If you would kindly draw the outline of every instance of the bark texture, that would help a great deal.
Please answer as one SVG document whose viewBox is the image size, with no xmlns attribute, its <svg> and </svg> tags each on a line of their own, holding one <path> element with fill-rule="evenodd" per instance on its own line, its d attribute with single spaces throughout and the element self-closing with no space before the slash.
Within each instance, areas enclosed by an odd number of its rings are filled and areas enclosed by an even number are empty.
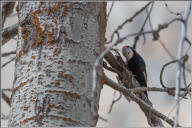
<svg viewBox="0 0 192 128">
<path fill-rule="evenodd" d="M 87 3 L 83 2 L 79 3 L 75 2 L 71 3 L 37 2 L 20 2 L 17 9 L 19 20 L 18 41 L 16 53 L 15 72 L 15 79 L 13 85 L 14 90 L 12 95 L 11 104 L 11 109 L 9 126 L 16 127 L 30 127 L 34 126 L 49 127 L 57 126 L 61 127 L 68 126 L 95 126 L 97 122 L 97 118 L 92 115 L 89 103 L 86 99 L 91 96 L 92 82 L 92 73 L 93 65 L 97 57 L 104 50 L 104 39 L 106 24 L 106 16 L 105 11 L 106 7 L 106 3 Z M 97 97 L 95 97 L 96 105 L 99 103 L 100 89 L 100 77 L 97 81 L 98 84 L 97 89 Z M 101 70 L 102 66 L 97 69 Z"/>
</svg>

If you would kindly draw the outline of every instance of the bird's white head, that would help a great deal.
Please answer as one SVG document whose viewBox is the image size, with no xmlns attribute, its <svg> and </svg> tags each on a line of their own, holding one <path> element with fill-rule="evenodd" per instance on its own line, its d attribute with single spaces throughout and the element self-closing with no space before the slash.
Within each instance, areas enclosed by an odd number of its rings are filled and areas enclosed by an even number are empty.
<svg viewBox="0 0 192 128">
<path fill-rule="evenodd" d="M 134 52 L 132 48 L 128 46 L 124 46 L 122 49 L 122 52 L 125 58 L 129 60 L 134 56 Z"/>
</svg>

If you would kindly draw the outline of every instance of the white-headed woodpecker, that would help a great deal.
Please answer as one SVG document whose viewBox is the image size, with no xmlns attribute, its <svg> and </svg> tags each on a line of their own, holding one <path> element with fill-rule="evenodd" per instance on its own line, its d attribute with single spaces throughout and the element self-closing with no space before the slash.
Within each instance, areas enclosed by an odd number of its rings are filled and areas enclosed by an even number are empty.
<svg viewBox="0 0 192 128">
<path fill-rule="evenodd" d="M 132 47 L 128 46 L 124 46 L 122 49 L 122 52 L 125 58 L 126 58 L 126 62 L 127 68 L 131 71 L 135 78 L 139 83 L 142 87 L 147 87 L 147 80 L 146 67 L 145 63 L 143 59 Z M 147 92 L 144 92 L 147 97 L 148 98 Z"/>
</svg>

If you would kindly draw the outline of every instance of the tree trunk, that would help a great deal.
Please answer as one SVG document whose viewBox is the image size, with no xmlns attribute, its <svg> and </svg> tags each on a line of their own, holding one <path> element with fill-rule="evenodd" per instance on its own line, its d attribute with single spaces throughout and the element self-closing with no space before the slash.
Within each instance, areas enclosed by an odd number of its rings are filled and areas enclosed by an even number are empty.
<svg viewBox="0 0 192 128">
<path fill-rule="evenodd" d="M 92 81 L 92 71 L 94 63 L 97 57 L 104 50 L 104 42 L 106 23 L 106 15 L 105 11 L 106 7 L 106 3 L 88 3 L 84 2 L 80 3 L 72 2 L 73 3 L 35 2 L 19 2 L 17 9 L 19 22 L 18 39 L 16 54 L 15 71 L 15 77 L 13 85 L 14 90 L 12 95 L 11 104 L 11 111 L 10 115 L 9 126 L 14 127 L 40 127 L 47 127 L 82 126 L 95 126 L 97 122 L 98 117 L 96 117 L 92 114 L 89 102 L 86 99 L 91 97 Z M 101 85 L 100 79 L 98 76 L 97 83 L 97 88 L 95 100 L 98 109 L 98 107 Z M 98 69 L 99 70 L 103 69 L 102 68 L 101 64 Z"/>
</svg>

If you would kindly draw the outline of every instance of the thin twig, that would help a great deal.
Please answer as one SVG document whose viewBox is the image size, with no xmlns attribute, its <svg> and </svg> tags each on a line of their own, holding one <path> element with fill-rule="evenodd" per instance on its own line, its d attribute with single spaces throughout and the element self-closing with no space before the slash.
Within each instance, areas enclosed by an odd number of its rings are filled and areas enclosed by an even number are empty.
<svg viewBox="0 0 192 128">
<path fill-rule="evenodd" d="M 149 25 L 151 29 L 152 31 L 153 29 L 153 28 L 150 16 L 149 14 L 149 20 L 148 18 Z M 146 11 L 147 15 L 149 13 L 148 9 L 147 7 Z"/>
<path fill-rule="evenodd" d="M 153 1 L 149 12 L 147 15 L 147 17 L 146 17 L 144 22 L 139 32 L 139 33 L 143 31 L 144 28 L 146 23 L 149 18 L 153 8 L 154 3 Z M 135 39 L 134 43 L 132 47 L 135 49 L 136 49 L 136 46 L 139 39 L 139 38 L 138 34 L 135 38 Z M 143 33 L 144 43 L 145 41 L 145 35 Z M 147 8 L 146 7 L 146 9 L 147 9 Z"/>
<path fill-rule="evenodd" d="M 5 88 L 1 90 L 4 91 L 8 91 L 12 92 L 14 90 L 10 88 Z"/>
<path fill-rule="evenodd" d="M 191 9 L 191 3 L 189 0 L 186 4 L 186 8 L 182 24 L 181 38 L 179 43 L 178 50 L 178 55 L 177 55 L 179 60 L 178 61 L 178 68 L 176 76 L 176 88 L 175 92 L 176 96 L 175 97 L 177 104 L 177 106 L 175 116 L 175 121 L 174 125 L 175 127 L 178 126 L 179 116 L 180 101 L 179 100 L 180 91 L 181 83 L 181 77 L 182 73 L 181 75 L 183 69 L 182 67 L 182 63 L 183 49 L 184 41 L 186 40 L 187 30 L 187 24 Z"/>
<path fill-rule="evenodd" d="M 153 91 L 166 92 L 170 95 L 175 96 L 175 92 L 174 94 L 175 88 L 164 88 L 150 87 L 136 87 L 138 88 L 131 89 L 129 90 L 135 93 L 141 93 L 147 91 Z M 188 89 L 188 87 L 185 88 L 181 88 L 181 91 L 188 91 L 186 90 L 192 91 Z"/>
<path fill-rule="evenodd" d="M 113 7 L 115 3 L 115 1 L 113 1 L 110 8 L 109 12 L 107 14 L 106 20 L 107 22 L 112 11 Z"/>
<path fill-rule="evenodd" d="M 118 31 L 122 29 L 124 26 L 125 25 L 129 22 L 132 22 L 135 17 L 137 16 L 151 4 L 151 2 L 147 2 L 149 3 L 147 4 L 135 13 L 134 15 L 127 19 L 120 25 L 115 29 L 111 36 L 111 37 L 110 41 L 106 42 L 106 44 L 111 43 L 113 39 L 114 35 L 120 33 Z"/>
<path fill-rule="evenodd" d="M 2 53 L 2 57 L 4 57 L 14 54 L 16 54 L 16 51 L 9 51 L 11 52 Z"/>
<path fill-rule="evenodd" d="M 179 16 L 182 18 L 182 13 L 185 11 L 178 12 L 174 12 L 169 8 L 167 3 L 164 1 L 164 4 L 167 9 L 169 12 L 169 13 L 174 15 Z"/>
<path fill-rule="evenodd" d="M 167 88 L 164 84 L 162 78 L 163 78 L 163 74 L 165 67 L 173 63 L 174 63 L 178 62 L 178 58 L 177 60 L 173 60 L 163 65 L 163 66 L 160 73 L 160 82 L 163 88 Z M 184 61 L 187 56 L 188 55 L 186 55 L 182 57 L 183 61 Z"/>
<path fill-rule="evenodd" d="M 118 98 L 116 100 L 115 97 L 116 91 L 115 89 L 113 96 L 113 100 L 110 106 L 110 108 L 108 112 L 109 113 L 111 113 L 112 109 L 114 104 L 120 100 L 122 96 L 121 92 L 118 93 L 120 93 Z"/>
<path fill-rule="evenodd" d="M 106 122 L 108 122 L 108 120 L 104 118 L 99 115 L 98 118 L 103 121 Z"/>
<path fill-rule="evenodd" d="M 2 65 L 1 68 L 5 67 L 6 65 L 10 63 L 14 60 L 15 60 L 15 57 L 13 58 L 7 62 Z"/>
<path fill-rule="evenodd" d="M 126 20 L 120 25 L 119 24 L 118 28 L 115 30 L 118 31 L 123 28 L 123 26 L 129 22 L 132 22 L 135 17 L 148 7 L 152 2 L 148 2 L 147 4 L 138 11 L 131 17 Z"/>
<path fill-rule="evenodd" d="M 188 55 L 185 60 L 184 58 L 184 60 L 182 65 L 183 67 L 183 77 L 184 85 L 187 86 L 186 75 L 186 63 L 188 59 Z"/>
<path fill-rule="evenodd" d="M 1 90 L 3 100 L 10 106 L 10 98 L 5 94 L 3 90 Z"/>
<path fill-rule="evenodd" d="M 177 21 L 178 21 L 182 22 L 183 20 L 179 18 L 175 18 L 173 19 L 167 23 L 161 24 L 160 24 L 158 28 L 154 30 L 150 30 L 139 33 L 135 33 L 129 34 L 121 38 L 120 38 L 119 42 L 125 41 L 124 40 L 129 38 L 130 37 L 138 35 L 149 34 L 153 34 L 153 38 L 154 36 L 153 40 L 158 40 L 159 38 L 159 32 L 164 29 L 165 29 L 171 24 Z"/>
<path fill-rule="evenodd" d="M 191 42 L 186 36 L 185 40 L 189 45 L 189 47 L 187 49 L 185 54 L 187 54 L 189 51 L 191 47 Z"/>
<path fill-rule="evenodd" d="M 160 40 L 158 40 L 161 45 L 166 52 L 172 60 L 175 60 L 175 58 L 172 54 L 167 48 L 163 42 L 159 39 Z"/>
</svg>

